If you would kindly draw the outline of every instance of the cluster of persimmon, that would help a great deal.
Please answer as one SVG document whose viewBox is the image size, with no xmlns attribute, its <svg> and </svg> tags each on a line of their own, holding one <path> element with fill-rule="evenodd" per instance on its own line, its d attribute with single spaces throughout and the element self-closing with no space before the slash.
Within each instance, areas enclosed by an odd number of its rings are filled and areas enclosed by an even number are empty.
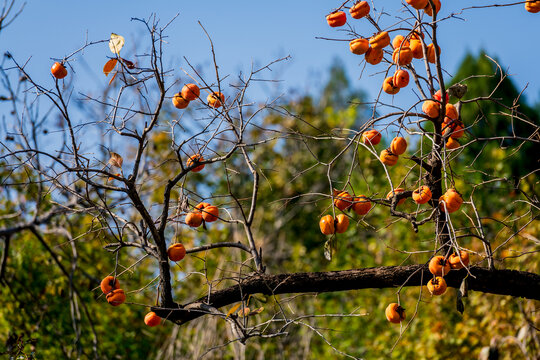
<svg viewBox="0 0 540 360">
<path fill-rule="evenodd" d="M 113 276 L 107 276 L 101 281 L 100 285 L 102 292 L 106 295 L 106 299 L 109 304 L 113 306 L 118 306 L 125 302 L 126 298 L 125 292 L 120 288 L 120 284 L 117 278 Z"/>
<path fill-rule="evenodd" d="M 200 202 L 195 208 L 195 209 L 187 214 L 185 219 L 185 223 L 191 227 L 199 227 L 203 222 L 203 221 L 207 223 L 216 221 L 219 217 L 219 208 L 215 206 L 205 202 Z"/>
<path fill-rule="evenodd" d="M 396 164 L 400 155 L 402 155 L 406 150 L 408 145 L 406 140 L 402 137 L 395 137 L 391 142 L 390 147 L 381 151 L 379 158 L 382 163 L 389 166 L 392 166 Z M 382 137 L 379 131 L 372 129 L 373 130 L 368 130 L 362 133 L 362 142 L 367 145 L 372 145 L 374 146 L 379 144 Z"/>
<path fill-rule="evenodd" d="M 372 207 L 370 200 L 365 195 L 353 196 L 346 191 L 337 192 L 334 201 L 334 206 L 343 212 L 352 210 L 357 214 L 361 216 L 366 215 Z M 343 233 L 348 229 L 349 223 L 349 219 L 346 214 L 342 213 L 337 215 L 335 219 L 330 215 L 326 215 L 321 218 L 319 223 L 321 232 L 325 235 L 331 235 L 337 233 Z"/>
<path fill-rule="evenodd" d="M 432 193 L 430 189 L 427 185 L 421 185 L 418 189 L 414 190 L 412 194 L 412 198 L 415 203 L 419 205 L 424 204 L 428 202 L 432 199 Z M 386 199 L 392 203 L 394 197 L 406 191 L 402 188 L 397 188 L 387 194 Z M 397 201 L 396 206 L 403 204 L 407 198 L 402 198 Z"/>
<path fill-rule="evenodd" d="M 398 67 L 397 71 L 391 76 L 384 79 L 383 86 L 383 91 L 389 94 L 396 94 L 409 83 L 409 73 L 404 69 L 399 68 L 408 66 L 415 59 L 420 59 L 424 58 L 424 45 L 427 62 L 435 63 L 436 58 L 435 45 L 432 43 L 428 45 L 423 44 L 424 38 L 423 34 L 415 30 L 411 30 L 406 36 L 398 35 L 391 41 L 388 31 L 381 31 L 375 34 L 368 39 L 360 37 L 354 39 L 349 42 L 349 48 L 352 53 L 358 55 L 364 55 L 365 60 L 368 64 L 375 65 L 379 64 L 384 58 L 384 48 L 392 43 L 392 62 Z M 358 1 L 349 10 L 352 17 L 356 19 L 368 17 L 371 9 L 368 1 Z M 347 20 L 346 12 L 337 10 L 326 16 L 328 24 L 332 27 L 336 27 L 343 26 Z M 434 12 L 431 5 L 428 0 L 407 0 L 407 3 L 416 9 L 422 10 L 431 17 Z M 441 7 L 441 0 L 434 0 L 435 12 L 438 13 Z"/>
<path fill-rule="evenodd" d="M 432 258 L 429 263 L 429 269 L 433 276 L 427 284 L 427 289 L 431 294 L 436 296 L 444 294 L 446 292 L 447 286 L 444 276 L 448 274 L 452 270 L 459 270 L 469 265 L 469 255 L 467 251 L 460 250 L 459 255 L 455 253 L 451 254 L 449 258 L 439 255 Z"/>
<path fill-rule="evenodd" d="M 444 294 L 447 289 L 447 284 L 444 278 L 451 270 L 458 270 L 468 266 L 470 261 L 468 252 L 461 250 L 459 254 L 454 253 L 447 259 L 443 256 L 436 256 L 431 259 L 429 263 L 429 269 L 433 276 L 427 284 L 427 289 L 432 295 L 437 296 Z M 406 319 L 405 309 L 396 303 L 390 303 L 385 310 L 385 314 L 388 321 L 392 323 L 398 324 Z"/>
<path fill-rule="evenodd" d="M 456 141 L 464 135 L 464 124 L 459 118 L 459 114 L 455 105 L 448 103 L 449 97 L 447 93 L 446 95 L 445 116 L 442 125 L 443 136 L 449 139 L 446 141 L 446 148 L 450 150 L 454 149 L 460 146 L 460 142 Z M 429 117 L 436 120 L 441 115 L 442 105 L 442 97 L 440 89 L 433 96 L 433 100 L 425 100 L 422 106 L 422 111 Z"/>
<path fill-rule="evenodd" d="M 183 86 L 181 92 L 177 93 L 173 96 L 172 101 L 173 105 L 178 109 L 186 109 L 190 102 L 199 98 L 200 94 L 200 88 L 196 84 L 190 83 Z M 207 97 L 207 103 L 210 107 L 214 108 L 218 108 L 222 106 L 224 102 L 224 95 L 220 92 L 211 92 Z"/>
</svg>

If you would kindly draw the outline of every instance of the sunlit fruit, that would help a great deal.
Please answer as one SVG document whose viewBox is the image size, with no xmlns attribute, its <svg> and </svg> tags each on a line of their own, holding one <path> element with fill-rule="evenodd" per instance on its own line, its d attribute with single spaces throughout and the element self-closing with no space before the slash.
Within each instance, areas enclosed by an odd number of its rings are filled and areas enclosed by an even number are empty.
<svg viewBox="0 0 540 360">
<path fill-rule="evenodd" d="M 406 316 L 405 309 L 400 306 L 396 303 L 392 303 L 387 306 L 387 307 L 385 311 L 385 314 L 388 321 L 392 323 L 398 324 L 406 319 Z"/>
<path fill-rule="evenodd" d="M 335 227 L 336 233 L 343 233 L 348 229 L 349 223 L 349 218 L 344 214 L 338 214 L 336 217 L 336 229 Z"/>
<path fill-rule="evenodd" d="M 121 288 L 118 279 L 116 279 L 112 276 L 107 276 L 101 281 L 100 285 L 101 289 L 104 294 L 107 294 L 113 290 Z"/>
<path fill-rule="evenodd" d="M 200 90 L 198 86 L 196 84 L 190 83 L 185 85 L 184 85 L 181 91 L 181 96 L 185 99 L 189 101 L 190 101 L 194 100 L 198 98 L 200 94 Z"/>
<path fill-rule="evenodd" d="M 368 2 L 366 1 L 359 1 L 350 8 L 349 11 L 351 15 L 352 18 L 358 19 L 362 18 L 368 15 L 370 11 L 370 6 Z"/>
<path fill-rule="evenodd" d="M 353 54 L 360 55 L 365 54 L 369 49 L 369 41 L 366 39 L 362 38 L 358 38 L 353 40 L 349 43 L 350 50 Z"/>
<path fill-rule="evenodd" d="M 376 49 L 382 49 L 390 44 L 390 38 L 388 32 L 384 31 L 383 31 L 371 37 L 369 41 L 371 48 Z"/>
<path fill-rule="evenodd" d="M 388 166 L 393 166 L 397 163 L 398 159 L 398 155 L 394 154 L 388 149 L 385 149 L 381 151 L 379 158 L 382 163 Z"/>
<path fill-rule="evenodd" d="M 400 88 L 394 85 L 392 76 L 385 78 L 384 82 L 383 83 L 383 90 L 385 93 L 393 95 L 398 93 L 400 90 Z"/>
<path fill-rule="evenodd" d="M 540 12 L 540 1 L 538 0 L 527 0 L 525 3 L 525 10 L 531 13 L 536 13 Z"/>
<path fill-rule="evenodd" d="M 346 16 L 345 12 L 341 11 L 336 11 L 326 16 L 326 19 L 329 26 L 334 27 L 338 27 L 343 26 L 346 22 Z"/>
<path fill-rule="evenodd" d="M 424 204 L 428 202 L 432 197 L 432 193 L 428 186 L 424 185 L 413 191 L 412 196 L 413 201 L 414 201 L 418 204 Z"/>
<path fill-rule="evenodd" d="M 450 263 L 446 260 L 444 256 L 435 256 L 430 260 L 429 265 L 429 269 L 432 274 L 436 276 L 443 276 L 447 275 L 450 271 L 451 270 Z"/>
<path fill-rule="evenodd" d="M 440 114 L 440 110 L 441 108 L 440 103 L 437 102 L 432 100 L 425 100 L 422 106 L 422 110 L 428 117 L 433 118 L 438 118 Z"/>
<path fill-rule="evenodd" d="M 51 72 L 53 76 L 57 79 L 61 79 L 67 76 L 67 70 L 64 65 L 59 62 L 55 62 L 51 68 Z"/>
<path fill-rule="evenodd" d="M 203 162 L 204 160 L 203 156 L 200 154 L 197 154 L 193 155 L 188 159 L 186 164 L 188 168 L 193 166 L 197 164 L 200 164 L 191 169 L 192 172 L 200 172 L 205 166 L 205 164 L 200 162 Z"/>
<path fill-rule="evenodd" d="M 393 76 L 393 82 L 394 86 L 396 86 L 400 88 L 402 88 L 406 87 L 409 83 L 409 74 L 406 70 L 400 69 L 395 72 Z"/>
<path fill-rule="evenodd" d="M 412 7 L 418 10 L 423 10 L 428 4 L 428 0 L 406 0 L 407 3 Z"/>
<path fill-rule="evenodd" d="M 354 202 L 352 208 L 355 213 L 359 215 L 364 215 L 368 213 L 372 206 L 370 201 L 364 195 L 360 195 L 360 196 L 354 198 Z"/>
<path fill-rule="evenodd" d="M 366 62 L 372 65 L 376 65 L 380 63 L 382 60 L 384 56 L 384 51 L 381 49 L 374 49 L 371 46 L 365 54 L 365 58 Z"/>
<path fill-rule="evenodd" d="M 331 235 L 335 233 L 335 229 L 334 220 L 332 216 L 330 215 L 325 215 L 320 219 L 319 224 L 321 232 L 325 235 Z"/>
<path fill-rule="evenodd" d="M 395 137 L 392 141 L 390 146 L 390 150 L 393 154 L 397 155 L 401 155 L 406 151 L 407 147 L 407 141 L 402 137 Z"/>
<path fill-rule="evenodd" d="M 178 109 L 184 109 L 189 105 L 189 101 L 182 97 L 183 96 L 179 93 L 177 93 L 173 96 L 172 100 L 173 106 Z"/>
<path fill-rule="evenodd" d="M 186 224 L 191 227 L 199 227 L 202 223 L 203 217 L 202 219 L 202 214 L 199 212 L 190 212 L 186 215 L 185 222 Z"/>
<path fill-rule="evenodd" d="M 147 313 L 144 319 L 145 324 L 150 327 L 154 327 L 160 324 L 161 320 L 161 318 L 154 312 L 151 312 Z"/>
<path fill-rule="evenodd" d="M 413 58 L 413 53 L 409 46 L 402 46 L 398 48 L 396 48 L 393 52 L 392 59 L 394 63 L 400 66 L 406 66 L 410 64 L 412 62 Z"/>
<path fill-rule="evenodd" d="M 184 258 L 186 254 L 186 250 L 183 244 L 181 243 L 175 243 L 170 246 L 167 251 L 168 256 L 170 260 L 176 262 L 180 261 Z"/>
<path fill-rule="evenodd" d="M 115 289 L 110 292 L 106 295 L 106 299 L 109 304 L 113 306 L 118 306 L 124 303 L 126 299 L 125 292 L 121 289 Z"/>
<path fill-rule="evenodd" d="M 395 193 L 396 196 L 405 191 L 403 188 L 395 188 L 393 193 L 391 190 L 388 194 L 387 193 L 386 199 L 390 201 L 392 201 Z M 396 206 L 401 204 L 405 202 L 406 199 L 404 198 L 400 198 L 402 199 L 399 199 Z"/>
<path fill-rule="evenodd" d="M 372 129 L 374 130 L 369 130 L 365 131 L 362 135 L 362 142 L 367 145 L 376 145 L 380 143 L 382 137 L 380 133 L 376 130 Z"/>
<path fill-rule="evenodd" d="M 224 102 L 224 95 L 220 92 L 213 92 L 207 96 L 207 102 L 210 107 L 214 108 L 218 108 L 222 106 Z"/>
<path fill-rule="evenodd" d="M 339 210 L 344 211 L 352 206 L 353 197 L 347 192 L 345 190 L 344 192 L 340 192 L 336 197 L 334 201 L 334 204 Z"/>
<path fill-rule="evenodd" d="M 203 219 L 207 222 L 212 222 L 216 221 L 219 217 L 219 210 L 217 207 L 205 202 L 201 202 L 196 206 L 197 212 L 198 210 L 201 214 Z"/>
<path fill-rule="evenodd" d="M 447 286 L 446 282 L 443 277 L 437 276 L 434 278 L 429 280 L 427 284 L 427 288 L 429 292 L 433 295 L 437 295 L 436 296 L 444 294 L 446 292 Z"/>
<path fill-rule="evenodd" d="M 449 262 L 452 269 L 458 270 L 463 268 L 469 265 L 469 261 L 470 261 L 468 252 L 461 250 L 459 256 L 455 253 L 451 254 L 449 258 Z"/>
<path fill-rule="evenodd" d="M 433 9 L 431 5 L 428 0 L 428 2 L 425 8 L 424 9 L 425 13 L 429 16 L 432 16 L 433 14 Z M 440 11 L 441 7 L 441 1 L 439 0 L 432 0 L 435 6 L 435 12 L 436 14 Z"/>
</svg>

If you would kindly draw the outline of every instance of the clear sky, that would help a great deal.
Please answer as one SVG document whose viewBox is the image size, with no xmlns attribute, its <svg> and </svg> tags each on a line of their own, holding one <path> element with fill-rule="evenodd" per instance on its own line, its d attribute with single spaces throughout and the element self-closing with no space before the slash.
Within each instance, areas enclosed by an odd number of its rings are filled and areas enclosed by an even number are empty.
<svg viewBox="0 0 540 360">
<path fill-rule="evenodd" d="M 147 18 L 154 13 L 163 25 L 179 13 L 167 32 L 166 64 L 180 73 L 180 67 L 186 68 L 184 56 L 192 63 L 203 66 L 211 64 L 209 44 L 197 21 L 203 24 L 213 39 L 221 73 L 235 75 L 240 70 L 249 70 L 251 63 L 264 64 L 282 56 L 291 55 L 291 60 L 280 66 L 274 67 L 273 78 L 283 80 L 281 90 L 313 91 L 326 81 L 326 71 L 335 58 L 339 58 L 346 66 L 347 73 L 358 87 L 366 91 L 373 100 L 381 85 L 383 74 L 372 75 L 383 69 L 368 68 L 360 80 L 362 57 L 349 52 L 347 42 L 320 40 L 315 37 L 350 39 L 344 32 L 331 28 L 326 24 L 325 15 L 343 2 L 326 0 L 268 1 L 129 1 L 28 0 L 20 17 L 0 35 L 0 46 L 3 51 L 9 50 L 21 64 L 30 58 L 28 69 L 34 78 L 42 83 L 51 82 L 50 72 L 51 58 L 61 58 L 82 46 L 87 38 L 91 40 L 107 39 L 112 31 L 126 37 L 126 49 L 136 45 L 148 46 L 149 41 L 140 22 L 131 21 L 132 17 Z M 529 102 L 540 101 L 540 69 L 537 64 L 540 54 L 537 37 L 540 32 L 540 14 L 527 14 L 522 4 L 514 6 L 460 11 L 463 7 L 485 5 L 496 1 L 500 4 L 511 2 L 499 0 L 442 0 L 441 18 L 454 13 L 455 17 L 440 25 L 440 40 L 444 68 L 451 75 L 467 51 L 475 52 L 482 48 L 502 61 L 520 90 L 530 82 L 525 94 Z M 84 62 L 79 58 L 74 65 L 77 72 L 77 91 L 101 87 L 108 81 L 100 71 L 110 52 L 105 42 L 89 49 L 84 54 Z M 358 32 L 368 37 L 374 30 L 365 20 L 348 19 Z M 391 12 L 402 6 L 400 1 L 378 0 L 376 9 Z M 382 26 L 388 27 L 395 23 L 395 18 L 382 17 Z M 262 87 L 255 94 L 264 97 L 270 89 Z"/>
</svg>

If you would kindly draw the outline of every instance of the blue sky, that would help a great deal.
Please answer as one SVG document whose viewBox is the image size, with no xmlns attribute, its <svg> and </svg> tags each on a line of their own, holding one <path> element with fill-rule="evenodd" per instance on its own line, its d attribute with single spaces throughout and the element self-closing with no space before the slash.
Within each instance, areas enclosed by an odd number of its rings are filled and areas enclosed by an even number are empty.
<svg viewBox="0 0 540 360">
<path fill-rule="evenodd" d="M 272 78 L 283 80 L 278 89 L 266 85 L 253 92 L 259 101 L 274 92 L 303 91 L 315 92 L 327 80 L 326 71 L 334 59 L 338 58 L 345 64 L 347 72 L 356 86 L 366 91 L 372 100 L 377 94 L 383 78 L 382 74 L 375 74 L 383 68 L 368 68 L 360 79 L 362 57 L 350 54 L 347 42 L 320 40 L 315 37 L 350 39 L 344 32 L 331 28 L 326 23 L 324 16 L 343 1 L 304 0 L 290 1 L 277 0 L 270 2 L 238 1 L 119 1 L 29 0 L 19 18 L 0 35 L 0 43 L 3 51 L 9 50 L 21 64 L 29 59 L 28 70 L 37 81 L 43 83 L 51 82 L 49 70 L 52 63 L 51 58 L 61 58 L 82 46 L 87 38 L 91 40 L 107 39 L 112 31 L 126 37 L 126 50 L 137 44 L 146 47 L 149 42 L 141 23 L 130 21 L 132 17 L 147 18 L 153 13 L 165 24 L 178 13 L 178 18 L 169 26 L 165 57 L 167 65 L 179 73 L 181 67 L 186 68 L 184 56 L 193 64 L 207 66 L 212 64 L 208 41 L 197 21 L 203 24 L 213 39 L 221 73 L 234 75 L 249 70 L 252 63 L 264 64 L 282 56 L 291 55 L 291 60 L 273 68 Z M 537 64 L 540 57 L 540 49 L 532 34 L 540 30 L 540 14 L 528 14 L 521 5 L 508 7 L 466 10 L 458 14 L 464 6 L 488 4 L 492 1 L 443 0 L 442 17 L 455 13 L 455 17 L 440 24 L 440 41 L 444 68 L 452 75 L 466 51 L 477 51 L 482 48 L 502 61 L 520 90 L 530 82 L 525 94 L 529 102 L 540 101 L 540 70 Z M 100 71 L 109 54 L 107 44 L 103 43 L 88 49 L 74 64 L 77 75 L 77 91 L 96 89 L 106 84 L 107 80 Z M 369 37 L 374 31 L 366 21 L 348 18 L 358 32 Z M 383 8 L 390 13 L 402 7 L 399 1 L 378 0 L 377 11 Z M 395 18 L 382 17 L 383 28 L 395 23 Z"/>
</svg>

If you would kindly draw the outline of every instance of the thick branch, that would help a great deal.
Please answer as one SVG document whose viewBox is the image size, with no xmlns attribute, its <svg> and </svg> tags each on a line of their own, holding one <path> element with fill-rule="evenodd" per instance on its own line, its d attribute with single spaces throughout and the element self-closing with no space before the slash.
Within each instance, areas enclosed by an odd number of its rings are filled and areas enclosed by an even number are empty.
<svg viewBox="0 0 540 360">
<path fill-rule="evenodd" d="M 410 265 L 408 266 L 381 267 L 328 272 L 279 274 L 275 275 L 261 274 L 246 279 L 240 284 L 204 296 L 193 302 L 187 304 L 177 310 L 153 308 L 159 315 L 178 324 L 182 324 L 207 314 L 209 306 L 217 308 L 233 304 L 246 299 L 249 295 L 256 294 L 272 295 L 294 293 L 316 293 L 375 288 L 388 288 L 404 286 L 420 286 L 425 284 L 432 276 L 425 265 Z M 484 268 L 472 267 L 467 281 L 469 290 L 501 295 L 509 295 L 517 297 L 540 300 L 540 275 L 533 273 L 510 270 L 495 270 L 491 271 Z M 449 273 L 445 278 L 449 287 L 459 288 L 464 277 L 468 275 L 467 270 L 460 270 Z"/>
</svg>

